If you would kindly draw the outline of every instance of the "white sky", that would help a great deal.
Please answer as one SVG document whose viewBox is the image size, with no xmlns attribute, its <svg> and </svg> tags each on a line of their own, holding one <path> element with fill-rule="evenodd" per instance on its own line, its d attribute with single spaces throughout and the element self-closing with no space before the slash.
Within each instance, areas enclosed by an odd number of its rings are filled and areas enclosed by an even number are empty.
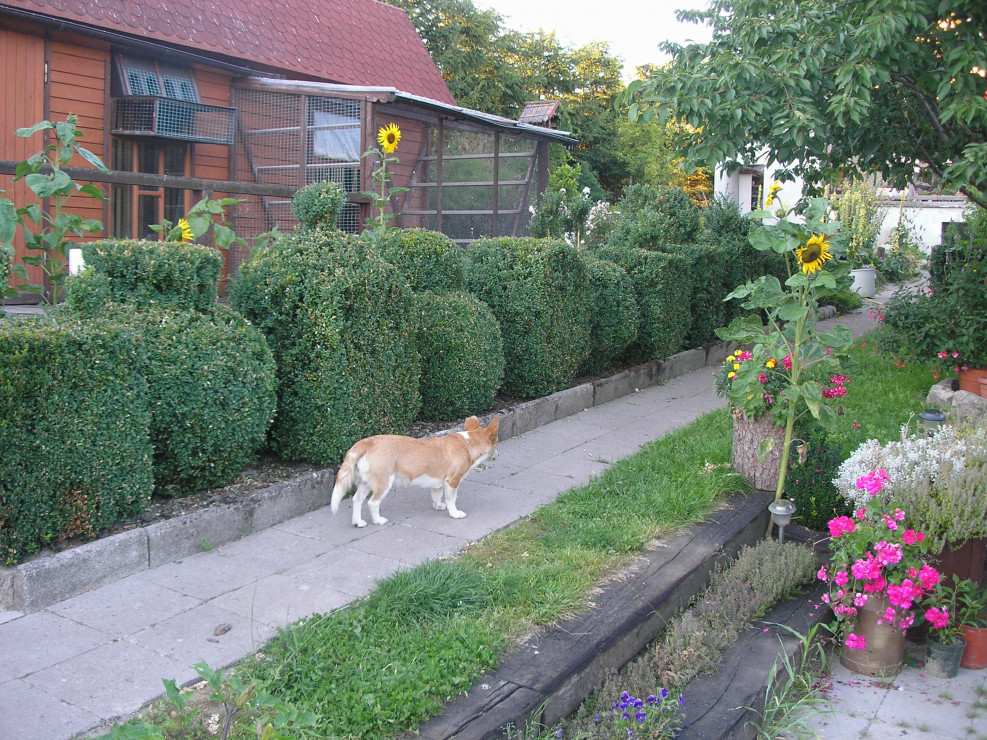
<svg viewBox="0 0 987 740">
<path fill-rule="evenodd" d="M 496 10 L 504 19 L 504 25 L 508 28 L 524 32 L 543 30 L 555 31 L 561 43 L 576 47 L 595 41 L 609 41 L 612 54 L 624 60 L 624 81 L 633 80 L 635 67 L 647 63 L 662 63 L 668 59 L 656 49 L 660 41 L 668 40 L 684 44 L 690 41 L 705 42 L 710 38 L 708 26 L 677 21 L 673 10 L 706 8 L 707 0 L 473 0 L 476 7 Z"/>
</svg>

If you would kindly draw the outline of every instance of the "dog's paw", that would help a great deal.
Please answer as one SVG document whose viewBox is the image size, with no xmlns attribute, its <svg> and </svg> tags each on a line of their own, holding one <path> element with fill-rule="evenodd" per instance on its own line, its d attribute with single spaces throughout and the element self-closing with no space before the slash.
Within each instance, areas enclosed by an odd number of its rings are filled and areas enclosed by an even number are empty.
<svg viewBox="0 0 987 740">
<path fill-rule="evenodd" d="M 454 511 L 450 511 L 449 513 L 452 518 L 456 518 L 458 519 L 466 517 L 466 513 L 460 510 L 456 510 Z"/>
<path fill-rule="evenodd" d="M 446 510 L 447 506 L 446 506 L 445 502 L 440 501 L 438 502 L 433 502 L 433 508 L 440 511 Z"/>
<path fill-rule="evenodd" d="M 387 523 L 389 519 L 382 517 L 378 517 L 375 519 L 373 519 L 373 523 L 377 525 L 382 525 Z"/>
<path fill-rule="evenodd" d="M 361 519 L 356 521 L 355 522 L 354 520 L 353 525 L 358 528 L 363 528 L 367 526 L 367 522 Z"/>
</svg>

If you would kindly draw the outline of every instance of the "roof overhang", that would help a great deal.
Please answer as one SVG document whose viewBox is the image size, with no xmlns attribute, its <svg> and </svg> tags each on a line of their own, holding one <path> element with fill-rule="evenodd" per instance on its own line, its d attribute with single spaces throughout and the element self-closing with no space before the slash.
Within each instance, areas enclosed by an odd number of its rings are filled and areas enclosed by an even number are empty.
<svg viewBox="0 0 987 740">
<path fill-rule="evenodd" d="M 392 87 L 370 87 L 318 82 L 283 80 L 274 78 L 253 77 L 237 81 L 236 86 L 244 89 L 267 90 L 273 92 L 295 92 L 304 94 L 365 100 L 382 104 L 401 104 L 416 108 L 429 110 L 446 118 L 465 121 L 506 132 L 553 143 L 557 143 L 570 148 L 578 144 L 578 140 L 568 132 L 520 122 L 516 120 L 448 104 L 425 97 L 403 92 Z"/>
</svg>

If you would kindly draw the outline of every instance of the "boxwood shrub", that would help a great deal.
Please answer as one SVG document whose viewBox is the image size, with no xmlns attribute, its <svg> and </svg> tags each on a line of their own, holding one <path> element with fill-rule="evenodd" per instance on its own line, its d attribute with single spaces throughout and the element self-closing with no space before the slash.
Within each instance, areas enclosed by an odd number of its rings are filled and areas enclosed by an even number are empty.
<svg viewBox="0 0 987 740">
<path fill-rule="evenodd" d="M 81 249 L 89 272 L 101 276 L 102 290 L 108 300 L 139 306 L 166 306 L 202 311 L 211 309 L 216 302 L 219 278 L 222 270 L 222 257 L 216 249 L 192 243 L 122 240 L 103 240 L 83 243 Z"/>
<path fill-rule="evenodd" d="M 590 318 L 589 282 L 585 267 L 576 250 L 562 241 L 510 237 L 478 240 L 466 252 L 466 288 L 488 305 L 500 324 L 504 344 L 505 364 L 504 392 L 515 397 L 529 397 L 546 395 L 565 388 L 589 354 Z"/>
<path fill-rule="evenodd" d="M 589 279 L 592 304 L 590 318 L 590 355 L 581 367 L 581 373 L 596 374 L 611 369 L 617 364 L 617 360 L 637 337 L 640 316 L 633 283 L 624 270 L 615 264 L 584 253 L 583 257 Z"/>
<path fill-rule="evenodd" d="M 370 246 L 341 232 L 317 231 L 281 236 L 244 263 L 230 289 L 231 303 L 266 334 L 276 360 L 278 377 L 278 411 L 270 434 L 274 448 L 286 459 L 306 460 L 321 465 L 336 464 L 355 441 L 370 434 L 404 432 L 419 410 L 419 358 L 415 348 L 411 290 L 396 269 L 379 257 Z"/>
<path fill-rule="evenodd" d="M 463 291 L 464 252 L 447 236 L 438 232 L 419 229 L 394 229 L 388 231 L 386 237 L 378 247 L 382 257 L 399 271 L 414 292 L 429 290 L 435 292 Z"/>
<path fill-rule="evenodd" d="M 701 234 L 702 224 L 698 206 L 683 189 L 672 186 L 652 186 L 645 183 L 629 187 L 617 205 L 618 216 L 609 243 L 616 246 L 649 249 L 656 249 L 663 244 L 686 244 L 695 242 Z"/>
<path fill-rule="evenodd" d="M 668 357 L 680 351 L 691 322 L 691 294 L 692 284 L 686 259 L 682 256 L 639 249 L 608 246 L 597 250 L 596 257 L 615 263 L 625 271 L 633 283 L 640 314 L 637 339 L 630 346 L 624 356 L 625 362 L 635 364 Z"/>
<path fill-rule="evenodd" d="M 98 316 L 101 323 L 125 327 L 132 331 L 139 346 L 137 369 L 147 379 L 150 416 L 150 439 L 153 450 L 155 492 L 159 495 L 178 497 L 229 483 L 252 460 L 263 445 L 274 416 L 276 401 L 276 377 L 273 357 L 263 334 L 235 311 L 218 304 L 209 312 L 111 305 Z"/>
<path fill-rule="evenodd" d="M 717 339 L 714 330 L 726 325 L 727 305 L 723 300 L 737 285 L 728 284 L 730 254 L 717 245 L 707 243 L 688 245 L 665 245 L 660 251 L 681 256 L 687 261 L 687 274 L 691 279 L 692 311 L 691 320 L 684 339 L 684 346 L 688 348 L 699 347 Z"/>
<path fill-rule="evenodd" d="M 128 332 L 79 323 L 57 324 L 49 319 L 0 319 L 0 541 L 0 563 L 12 564 L 54 542 L 71 537 L 92 538 L 117 521 L 141 514 L 152 492 L 152 467 L 146 382 L 138 370 L 137 351 Z"/>
<path fill-rule="evenodd" d="M 300 223 L 302 229 L 335 228 L 338 217 L 347 199 L 346 194 L 341 185 L 328 181 L 320 181 L 303 187 L 296 191 L 292 198 L 291 207 L 293 213 Z"/>
<path fill-rule="evenodd" d="M 420 418 L 428 421 L 456 419 L 485 412 L 492 406 L 504 375 L 504 357 L 501 333 L 496 319 L 488 307 L 473 296 L 465 293 L 438 294 L 426 291 L 415 295 L 416 341 L 422 361 Z"/>
</svg>

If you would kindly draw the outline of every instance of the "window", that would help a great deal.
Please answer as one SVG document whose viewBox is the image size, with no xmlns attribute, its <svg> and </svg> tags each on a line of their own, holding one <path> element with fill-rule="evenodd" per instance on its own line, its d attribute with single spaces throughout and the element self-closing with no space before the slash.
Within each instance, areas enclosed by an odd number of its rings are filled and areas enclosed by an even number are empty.
<svg viewBox="0 0 987 740">
<path fill-rule="evenodd" d="M 187 68 L 159 62 L 151 59 L 121 54 L 117 56 L 120 73 L 120 82 L 125 96 L 151 96 L 162 97 L 189 102 L 201 102 L 197 86 L 191 71 Z"/>
<path fill-rule="evenodd" d="M 114 185 L 111 200 L 111 228 L 113 237 L 157 240 L 161 237 L 149 227 L 160 224 L 164 218 L 175 224 L 186 212 L 186 191 L 180 189 L 143 185 Z M 188 174 L 189 144 L 155 139 L 114 139 L 112 145 L 112 169 L 150 174 L 184 176 Z"/>
</svg>

